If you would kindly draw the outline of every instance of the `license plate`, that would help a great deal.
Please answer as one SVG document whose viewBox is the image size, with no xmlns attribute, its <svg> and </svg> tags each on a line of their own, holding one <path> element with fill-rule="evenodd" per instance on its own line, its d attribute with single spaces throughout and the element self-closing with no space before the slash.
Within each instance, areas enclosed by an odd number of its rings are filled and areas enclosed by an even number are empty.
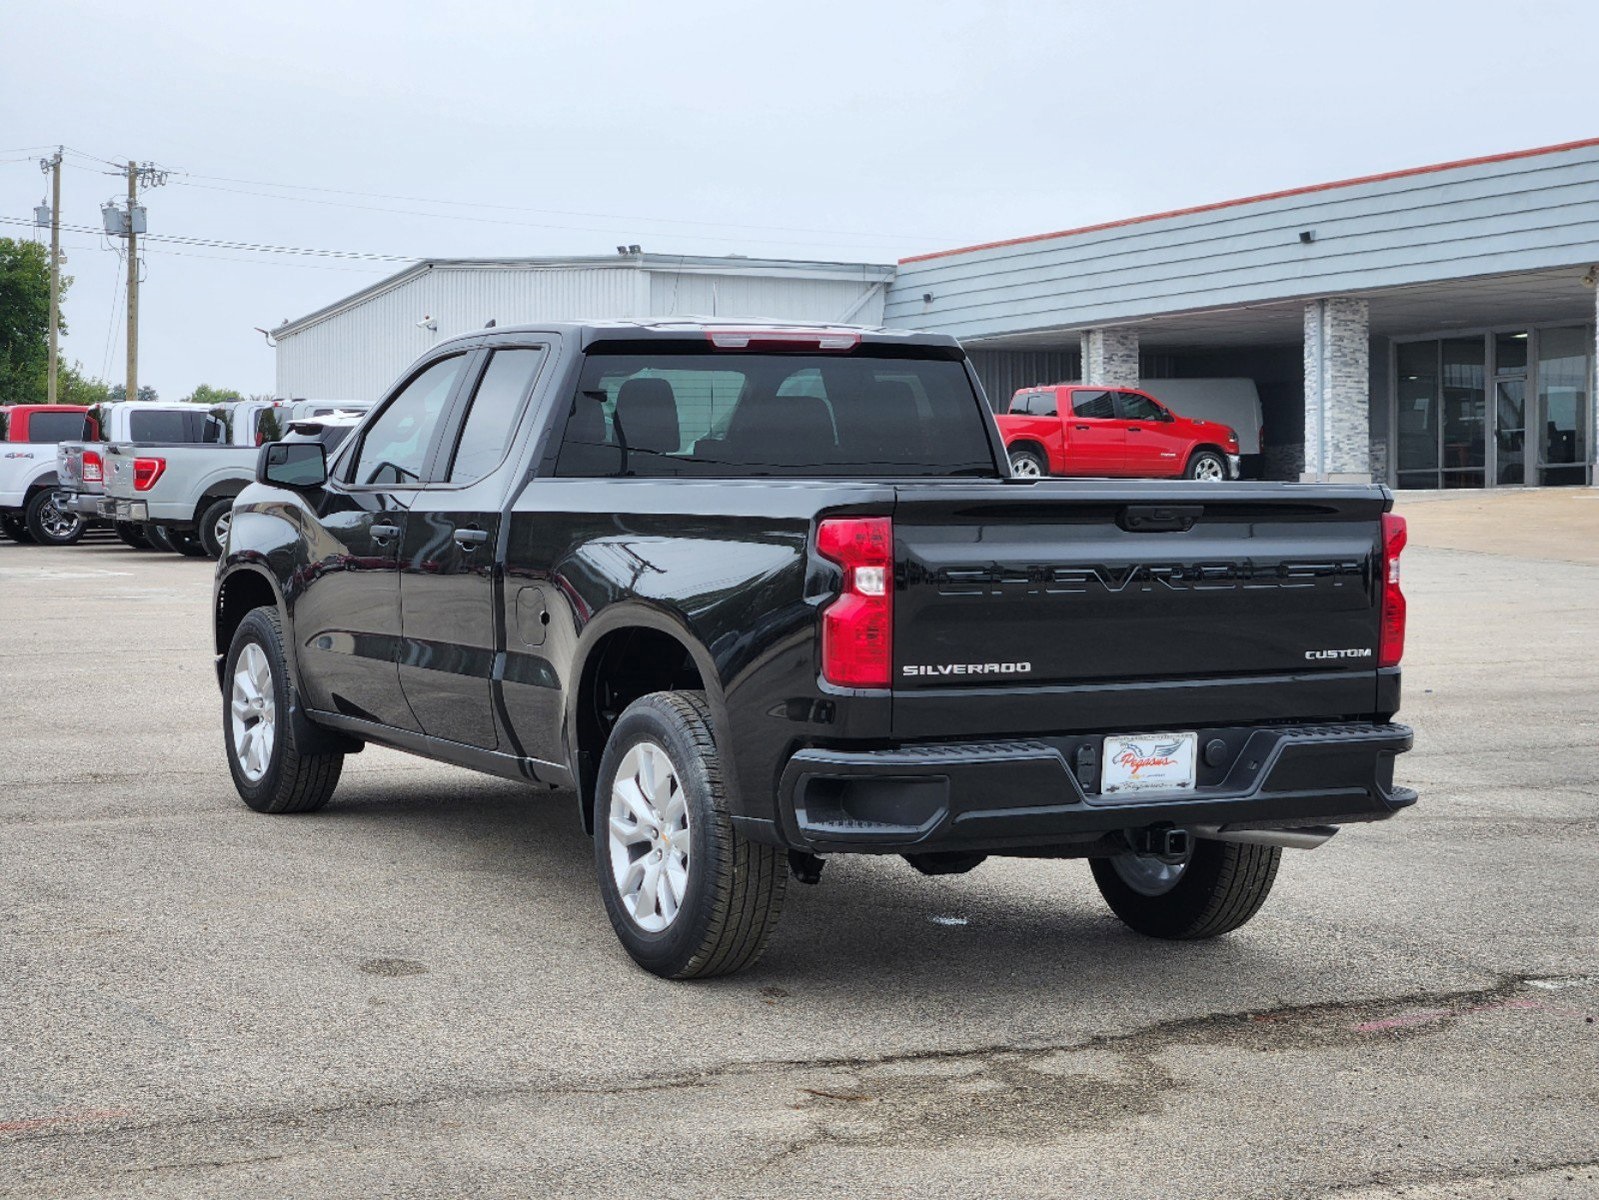
<svg viewBox="0 0 1599 1200">
<path fill-rule="evenodd" d="M 1193 732 L 1165 732 L 1108 737 L 1104 740 L 1101 794 L 1125 794 L 1139 792 L 1192 790 L 1195 786 L 1197 734 Z"/>
</svg>

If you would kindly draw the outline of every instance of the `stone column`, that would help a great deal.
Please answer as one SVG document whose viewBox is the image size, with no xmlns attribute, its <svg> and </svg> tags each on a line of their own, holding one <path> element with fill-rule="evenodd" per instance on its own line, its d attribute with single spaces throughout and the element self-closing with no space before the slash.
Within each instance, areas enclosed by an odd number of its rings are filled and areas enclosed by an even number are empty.
<svg viewBox="0 0 1599 1200">
<path fill-rule="evenodd" d="M 1368 482 L 1372 479 L 1369 426 L 1369 315 L 1366 301 L 1347 298 L 1324 298 L 1307 303 L 1304 312 L 1305 463 L 1301 481 L 1340 482 Z"/>
<path fill-rule="evenodd" d="M 1123 327 L 1093 328 L 1080 334 L 1083 383 L 1099 385 L 1137 387 L 1140 376 L 1139 355 L 1141 350 L 1137 330 Z"/>
</svg>

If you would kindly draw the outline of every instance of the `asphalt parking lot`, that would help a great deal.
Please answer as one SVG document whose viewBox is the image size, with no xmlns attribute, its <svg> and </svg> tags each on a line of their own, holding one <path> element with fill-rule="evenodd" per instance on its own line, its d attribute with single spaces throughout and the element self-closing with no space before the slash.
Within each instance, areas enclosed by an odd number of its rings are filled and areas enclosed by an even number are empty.
<svg viewBox="0 0 1599 1200">
<path fill-rule="evenodd" d="M 208 622 L 211 564 L 101 542 L 60 551 L 0 542 L 0 1197 L 936 1195 L 942 1196 L 1555 1197 L 1599 1195 L 1599 495 L 1588 490 L 1406 500 L 1411 618 L 1404 713 L 1418 738 L 1399 775 L 1423 794 L 1419 807 L 1384 825 L 1349 828 L 1319 851 L 1289 853 L 1269 904 L 1244 930 L 1212 943 L 1172 945 L 1139 939 L 1109 915 L 1081 863 L 993 860 L 965 877 L 923 878 L 898 861 L 835 860 L 819 888 L 793 887 L 778 936 L 755 972 L 705 984 L 665 984 L 631 966 L 606 924 L 572 802 L 379 749 L 351 758 L 333 805 L 310 817 L 261 817 L 237 802 L 224 764 Z"/>
</svg>

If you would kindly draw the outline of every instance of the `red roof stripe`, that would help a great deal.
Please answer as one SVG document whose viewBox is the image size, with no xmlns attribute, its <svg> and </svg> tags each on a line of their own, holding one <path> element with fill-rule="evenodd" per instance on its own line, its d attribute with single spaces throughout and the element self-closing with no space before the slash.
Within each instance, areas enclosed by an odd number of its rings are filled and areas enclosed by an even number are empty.
<svg viewBox="0 0 1599 1200">
<path fill-rule="evenodd" d="M 901 265 L 956 255 L 1041 241 L 1219 210 L 1232 207 L 1461 168 L 1515 160 L 1542 155 L 1599 146 L 1599 138 L 1591 138 L 1538 148 L 1489 155 L 1426 166 L 1397 170 L 1326 183 L 1297 187 L 1236 199 L 1216 202 L 1041 234 L 1029 235 L 901 258 Z"/>
</svg>

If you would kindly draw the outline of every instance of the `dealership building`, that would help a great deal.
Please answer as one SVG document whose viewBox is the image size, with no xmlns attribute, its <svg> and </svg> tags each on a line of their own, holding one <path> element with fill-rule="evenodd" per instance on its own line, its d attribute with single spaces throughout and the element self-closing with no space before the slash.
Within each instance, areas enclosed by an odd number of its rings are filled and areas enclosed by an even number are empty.
<svg viewBox="0 0 1599 1200">
<path fill-rule="evenodd" d="M 1317 185 L 909 258 L 889 265 L 643 254 L 634 247 L 604 258 L 428 261 L 276 330 L 279 393 L 283 395 L 372 398 L 438 338 L 484 326 L 575 318 L 705 316 L 851 322 L 947 332 L 962 339 L 996 407 L 1022 386 L 1068 381 L 1141 386 L 1159 397 L 1162 379 L 1244 378 L 1254 381 L 1262 402 L 1262 475 L 1279 479 L 1382 480 L 1406 489 L 1586 484 L 1595 482 L 1596 265 L 1599 261 L 1599 139 Z"/>
</svg>

